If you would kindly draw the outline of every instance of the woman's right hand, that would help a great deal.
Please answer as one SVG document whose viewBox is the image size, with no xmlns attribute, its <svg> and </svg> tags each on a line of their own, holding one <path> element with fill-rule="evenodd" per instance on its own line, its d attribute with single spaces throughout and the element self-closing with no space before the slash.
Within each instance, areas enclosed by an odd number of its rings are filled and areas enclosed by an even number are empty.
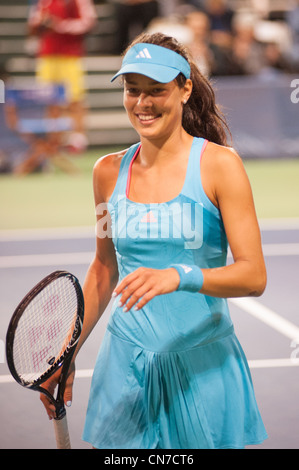
<svg viewBox="0 0 299 470">
<path fill-rule="evenodd" d="M 72 400 L 72 393 L 73 385 L 75 374 L 75 364 L 71 363 L 68 373 L 64 395 L 64 402 L 67 407 L 71 406 Z M 56 372 L 45 382 L 41 385 L 53 396 L 56 388 L 60 380 L 61 368 Z M 47 413 L 50 420 L 55 419 L 56 417 L 56 412 L 55 405 L 51 401 L 45 394 L 41 393 L 40 395 L 40 399 L 45 407 Z"/>
</svg>

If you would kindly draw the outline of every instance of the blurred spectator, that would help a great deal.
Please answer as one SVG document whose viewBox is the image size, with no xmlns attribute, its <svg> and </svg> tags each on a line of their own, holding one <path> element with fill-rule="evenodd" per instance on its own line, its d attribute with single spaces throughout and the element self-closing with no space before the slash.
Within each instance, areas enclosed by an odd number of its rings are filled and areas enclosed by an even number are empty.
<svg viewBox="0 0 299 470">
<path fill-rule="evenodd" d="M 272 0 L 251 0 L 251 7 L 256 14 L 261 18 L 267 19 L 269 16 L 270 8 L 270 4 Z"/>
<path fill-rule="evenodd" d="M 205 6 L 206 0 L 186 0 L 182 2 L 189 5 L 190 5 L 196 8 L 196 10 L 201 11 L 205 11 Z"/>
<path fill-rule="evenodd" d="M 226 0 L 206 0 L 205 5 L 205 10 L 210 20 L 211 30 L 211 42 L 221 47 L 230 47 L 231 43 L 232 35 L 232 24 L 234 13 L 228 6 Z"/>
<path fill-rule="evenodd" d="M 109 1 L 115 4 L 118 33 L 117 49 L 116 53 L 121 54 L 125 49 L 132 39 L 146 29 L 150 22 L 155 18 L 159 16 L 159 2 L 156 0 L 111 0 Z"/>
<path fill-rule="evenodd" d="M 248 14 L 241 14 L 235 16 L 233 23 L 232 55 L 235 65 L 235 74 L 255 74 L 260 72 L 264 65 L 264 50 L 261 44 L 256 40 L 255 35 L 254 28 L 256 20 L 255 16 Z"/>
<path fill-rule="evenodd" d="M 161 16 L 154 18 L 150 23 L 145 31 L 151 34 L 161 32 L 166 35 L 171 36 L 175 38 L 180 42 L 184 44 L 190 44 L 193 38 L 193 34 L 188 25 L 185 24 L 185 20 L 186 12 L 193 11 L 193 8 L 188 6 L 184 4 L 182 6 L 179 2 L 175 5 L 172 3 L 173 8 L 168 10 L 168 14 L 169 15 L 165 16 L 165 10 L 160 8 Z"/>
<path fill-rule="evenodd" d="M 270 42 L 264 44 L 264 64 L 263 68 L 260 73 L 262 77 L 267 78 L 274 78 L 280 73 L 285 72 L 289 72 L 289 65 L 285 59 L 279 46 L 276 42 Z"/>
<path fill-rule="evenodd" d="M 192 39 L 187 45 L 194 59 L 204 76 L 222 76 L 239 74 L 239 66 L 235 62 L 232 53 L 231 47 L 229 43 L 219 44 L 211 42 L 211 33 L 209 17 L 202 11 L 194 11 L 186 15 L 186 24 L 190 29 L 192 33 Z"/>
<path fill-rule="evenodd" d="M 210 22 L 210 30 L 209 39 L 210 47 L 213 57 L 211 73 L 212 75 L 221 76 L 239 74 L 239 67 L 235 62 L 232 53 L 232 38 L 233 40 L 232 24 L 234 16 L 234 12 L 229 8 L 226 0 L 205 0 L 204 4 L 205 10 Z"/>
<path fill-rule="evenodd" d="M 289 54 L 290 58 L 289 58 L 291 65 L 292 71 L 297 72 L 299 71 L 299 0 L 296 0 L 294 4 L 292 9 L 287 13 L 286 17 L 287 23 L 290 27 L 292 38 L 292 42 L 291 49 Z"/>
<path fill-rule="evenodd" d="M 214 59 L 212 51 L 209 43 L 210 39 L 210 23 L 209 19 L 207 15 L 201 11 L 196 11 L 189 13 L 186 17 L 186 24 L 190 29 L 192 33 L 192 38 L 190 43 L 188 46 L 194 60 L 198 66 L 202 74 L 206 76 L 210 76 L 214 67 Z"/>
<path fill-rule="evenodd" d="M 172 15 L 177 7 L 177 6 L 181 4 L 181 1 L 179 0 L 158 0 L 159 6 L 159 16 L 162 17 L 167 18 Z"/>
<path fill-rule="evenodd" d="M 96 23 L 96 12 L 92 0 L 38 0 L 37 4 L 31 8 L 28 22 L 29 28 L 29 34 L 37 36 L 39 40 L 37 71 L 37 79 L 44 83 L 59 83 L 65 85 L 69 104 L 69 111 L 74 123 L 74 134 L 70 136 L 70 147 L 77 151 L 85 148 L 87 144 L 84 122 L 85 118 L 84 89 L 84 73 L 81 59 L 84 54 L 84 37 Z"/>
<path fill-rule="evenodd" d="M 14 137 L 14 133 L 10 130 L 9 126 L 10 122 L 9 123 L 10 116 L 8 115 L 5 103 L 6 88 L 9 83 L 9 75 L 7 70 L 6 61 L 1 58 L 0 61 L 0 78 L 1 82 L 0 103 L 0 174 L 3 173 L 10 172 L 13 166 L 14 162 L 12 161 L 11 154 L 12 152 L 13 157 L 20 152 L 20 140 L 17 141 L 17 146 Z M 25 147 L 23 142 L 21 142 L 22 146 Z"/>
</svg>

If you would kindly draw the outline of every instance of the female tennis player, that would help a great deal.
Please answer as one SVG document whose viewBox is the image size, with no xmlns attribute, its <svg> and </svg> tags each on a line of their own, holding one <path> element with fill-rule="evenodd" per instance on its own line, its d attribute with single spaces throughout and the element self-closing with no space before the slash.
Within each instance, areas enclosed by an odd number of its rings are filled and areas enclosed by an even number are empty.
<svg viewBox="0 0 299 470">
<path fill-rule="evenodd" d="M 226 299 L 230 297 L 262 295 L 266 284 L 266 273 L 251 188 L 240 158 L 227 144 L 225 123 L 215 104 L 214 91 L 192 61 L 184 47 L 175 40 L 160 34 L 139 36 L 127 50 L 120 70 L 112 79 L 122 76 L 124 84 L 124 105 L 131 122 L 140 137 L 140 142 L 127 150 L 101 158 L 94 167 L 94 191 L 97 214 L 97 247 L 95 257 L 88 271 L 84 287 L 85 303 L 85 320 L 78 351 L 114 296 L 106 333 L 97 359 L 92 382 L 83 438 L 95 448 L 138 449 L 202 449 L 243 448 L 248 445 L 261 443 L 267 436 L 257 405 L 247 360 L 235 334 Z M 227 247 L 229 243 L 233 258 L 227 265 Z"/>
</svg>

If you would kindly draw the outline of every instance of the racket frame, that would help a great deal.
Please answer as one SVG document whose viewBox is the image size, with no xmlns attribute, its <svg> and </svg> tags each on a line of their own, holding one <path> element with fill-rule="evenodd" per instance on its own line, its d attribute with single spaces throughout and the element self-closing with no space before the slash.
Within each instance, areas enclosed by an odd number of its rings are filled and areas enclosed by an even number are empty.
<svg viewBox="0 0 299 470">
<path fill-rule="evenodd" d="M 6 338 L 6 356 L 9 369 L 16 382 L 24 387 L 44 394 L 54 404 L 56 411 L 56 421 L 65 418 L 66 414 L 63 397 L 64 393 L 68 370 L 78 341 L 82 330 L 84 311 L 84 299 L 81 287 L 77 278 L 72 274 L 67 271 L 62 271 L 53 272 L 40 281 L 36 286 L 31 289 L 18 305 L 14 312 L 8 327 Z M 19 376 L 14 364 L 13 353 L 14 336 L 20 319 L 24 311 L 32 300 L 49 284 L 60 277 L 68 277 L 74 285 L 77 298 L 77 316 L 74 331 L 70 342 L 62 355 L 37 379 L 32 382 L 27 382 Z M 62 366 L 56 397 L 56 398 L 40 385 L 47 380 Z"/>
</svg>

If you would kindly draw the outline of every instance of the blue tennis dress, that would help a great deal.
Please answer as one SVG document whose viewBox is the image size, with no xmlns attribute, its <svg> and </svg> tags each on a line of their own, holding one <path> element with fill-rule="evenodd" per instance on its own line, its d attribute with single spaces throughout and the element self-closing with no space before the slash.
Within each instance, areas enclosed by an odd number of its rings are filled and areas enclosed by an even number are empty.
<svg viewBox="0 0 299 470">
<path fill-rule="evenodd" d="M 243 448 L 247 445 L 261 443 L 267 436 L 256 402 L 249 368 L 242 349 L 235 335 L 226 300 L 197 293 L 176 292 L 155 297 L 142 310 L 125 312 L 118 305 L 118 298 L 114 302 L 103 342 L 99 352 L 93 376 L 83 438 L 97 448 L 112 449 L 202 449 Z M 226 265 L 227 240 L 219 211 L 207 197 L 201 184 L 200 160 L 206 141 L 194 137 L 183 188 L 177 197 L 165 203 L 143 204 L 129 200 L 127 190 L 132 163 L 139 149 L 139 144 L 132 146 L 123 157 L 117 182 L 109 203 L 109 210 L 112 221 L 112 235 L 117 257 L 120 280 L 140 266 L 163 269 L 174 263 L 196 264 L 202 268 L 214 268 Z"/>
</svg>

